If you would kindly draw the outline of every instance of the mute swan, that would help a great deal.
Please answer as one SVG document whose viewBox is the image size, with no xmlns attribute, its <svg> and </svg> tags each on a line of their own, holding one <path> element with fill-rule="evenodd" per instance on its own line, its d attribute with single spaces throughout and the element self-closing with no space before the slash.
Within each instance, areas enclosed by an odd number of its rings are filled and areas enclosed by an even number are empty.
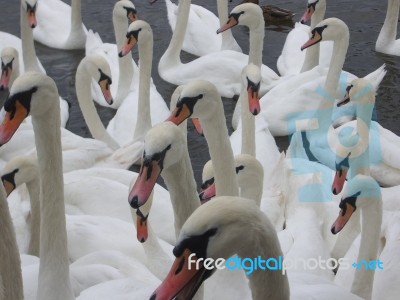
<svg viewBox="0 0 400 300">
<path fill-rule="evenodd" d="M 1 52 L 1 71 L 0 86 L 0 90 L 9 89 L 12 85 L 15 79 L 19 76 L 20 72 L 19 56 L 18 52 L 15 48 L 11 47 L 4 47 Z"/>
<path fill-rule="evenodd" d="M 1 236 L 0 240 L 1 262 L 0 285 L 0 296 L 4 299 L 8 299 L 23 300 L 23 285 L 20 265 L 21 265 L 20 257 L 12 221 L 9 209 L 5 192 L 3 187 L 0 187 L 0 220 Z"/>
<path fill-rule="evenodd" d="M 362 264 L 363 261 L 377 260 L 378 244 L 380 237 L 380 231 L 382 220 L 382 202 L 380 188 L 376 181 L 372 177 L 364 175 L 357 175 L 349 181 L 343 194 L 341 202 L 339 206 L 341 209 L 340 214 L 332 226 L 332 233 L 336 234 L 343 228 L 356 208 L 360 208 L 362 216 L 361 242 L 356 264 Z M 365 299 L 371 299 L 375 268 L 368 269 L 365 265 L 357 266 L 351 288 L 351 292 Z"/>
<path fill-rule="evenodd" d="M 115 100 L 111 106 L 113 108 L 118 108 L 131 91 L 137 90 L 138 78 L 133 74 L 138 72 L 138 68 L 135 62 L 129 57 L 125 57 L 119 58 L 118 55 L 119 48 L 122 46 L 128 26 L 128 20 L 133 21 L 137 18 L 136 14 L 137 14 L 136 8 L 130 0 L 120 0 L 115 3 L 112 14 L 113 25 L 116 44 L 104 43 L 98 33 L 94 33 L 91 29 L 88 33 L 86 41 L 85 50 L 86 55 L 91 54 L 97 54 L 101 55 L 106 59 L 110 66 L 113 80 L 116 84 L 112 87 L 112 93 L 114 96 Z M 92 84 L 92 98 L 100 105 L 108 107 L 110 106 L 104 100 L 101 93 L 96 84 Z"/>
<path fill-rule="evenodd" d="M 168 117 L 169 111 L 165 102 L 152 83 L 151 74 L 153 55 L 153 33 L 150 26 L 146 21 L 138 20 L 131 23 L 126 34 L 126 37 L 119 53 L 120 58 L 130 53 L 133 47 L 137 44 L 139 52 L 139 59 L 140 63 L 139 70 L 139 85 L 137 97 L 127 99 L 121 105 L 116 114 L 107 127 L 108 132 L 112 132 L 113 136 L 121 143 L 125 143 L 128 141 L 133 141 L 133 143 L 140 141 L 142 150 L 142 142 L 147 131 L 155 124 L 162 122 Z"/>
<path fill-rule="evenodd" d="M 204 263 L 198 259 L 211 258 L 215 260 L 219 258 L 227 258 L 235 254 L 242 258 L 251 258 L 260 257 L 264 259 L 273 258 L 277 259 L 282 255 L 277 236 L 270 222 L 258 208 L 254 201 L 237 197 L 217 197 L 214 201 L 210 201 L 197 209 L 189 218 L 184 225 L 174 250 L 176 259 L 170 270 L 169 274 L 151 296 L 151 300 L 179 298 L 191 299 L 203 281 L 213 274 L 215 270 L 209 270 L 204 267 Z M 318 277 L 298 272 L 289 272 L 288 276 L 277 270 L 266 270 L 252 268 L 253 272 L 249 276 L 249 284 L 252 294 L 252 299 L 258 300 L 273 299 L 289 299 L 291 294 L 291 299 L 309 299 L 316 295 L 321 299 L 361 299 L 345 291 L 340 287 Z M 189 255 L 193 261 L 190 270 L 189 267 Z M 199 263 L 200 268 L 196 270 L 194 263 Z M 312 284 L 308 283 L 312 280 Z"/>
<path fill-rule="evenodd" d="M 264 31 L 264 23 L 260 7 L 254 4 L 243 4 L 238 8 L 234 8 L 234 12 L 242 8 L 248 13 L 240 15 L 235 24 L 239 23 L 250 27 L 250 56 L 230 50 L 214 52 L 196 59 L 187 63 L 182 63 L 180 57 L 180 53 L 187 25 L 190 8 L 190 0 L 188 1 L 180 1 L 179 6 L 178 19 L 175 31 L 173 33 L 169 46 L 161 58 L 158 67 L 159 75 L 166 81 L 178 85 L 184 84 L 197 79 L 205 79 L 213 82 L 216 86 L 221 96 L 230 98 L 241 92 L 240 75 L 243 68 L 249 61 L 261 66 L 262 46 Z M 279 78 L 277 74 L 268 67 L 262 66 L 262 72 L 264 92 L 274 85 Z M 227 26 L 223 29 L 229 29 Z M 224 31 L 220 29 L 219 32 Z"/>
<path fill-rule="evenodd" d="M 81 9 L 81 0 L 71 0 L 71 6 L 60 0 L 39 0 L 39 4 L 36 10 L 38 25 L 33 32 L 34 39 L 39 42 L 49 47 L 53 48 L 69 50 L 74 49 L 85 49 L 86 35 L 87 30 L 82 22 Z"/>
<path fill-rule="evenodd" d="M 318 121 L 323 120 L 323 124 L 319 124 L 319 131 L 323 127 L 331 124 L 332 116 L 333 102 L 339 95 L 343 93 L 342 88 L 344 83 L 351 82 L 356 76 L 342 70 L 349 42 L 349 31 L 347 25 L 342 21 L 336 18 L 330 18 L 322 21 L 312 30 L 313 36 L 302 48 L 305 49 L 321 41 L 330 40 L 334 40 L 334 48 L 328 72 L 327 74 L 324 68 L 316 67 L 311 70 L 289 78 L 272 89 L 261 98 L 261 110 L 265 115 L 269 123 L 269 128 L 273 136 L 279 136 L 291 134 L 297 131 L 304 130 L 304 123 L 309 121 L 310 119 L 316 121 L 317 119 L 314 115 L 318 116 Z M 376 89 L 381 81 L 386 72 L 383 66 L 366 77 Z M 344 116 L 348 118 L 348 116 L 354 114 L 352 110 L 349 112 L 335 109 L 334 112 L 336 119 L 344 120 L 339 118 Z"/>
<path fill-rule="evenodd" d="M 397 27 L 400 5 L 400 0 L 388 0 L 388 5 L 385 19 L 376 42 L 375 48 L 377 52 L 385 53 L 386 54 L 399 56 L 400 54 L 399 46 L 400 42 L 398 38 L 396 41 L 397 31 Z"/>
<path fill-rule="evenodd" d="M 222 50 L 231 50 L 243 52 L 230 31 L 228 31 L 220 36 L 215 34 L 215 29 L 222 25 L 228 15 L 228 0 L 217 0 L 218 18 L 211 12 L 202 6 L 193 4 L 190 5 L 189 17 L 185 36 L 183 41 L 182 50 L 197 56 L 201 56 Z M 179 7 L 170 0 L 165 0 L 166 4 L 168 19 L 172 31 L 176 31 L 176 23 L 177 23 Z"/>
<path fill-rule="evenodd" d="M 29 72 L 22 75 L 15 81 L 5 105 L 6 114 L 0 128 L 1 144 L 5 144 L 10 140 L 20 124 L 27 115 L 31 114 L 33 118 L 32 123 L 34 127 L 39 166 L 42 212 L 40 252 L 40 266 L 37 299 L 48 300 L 57 298 L 68 299 L 74 299 L 69 276 L 69 265 L 67 249 L 67 237 L 65 225 L 65 214 L 64 207 L 61 157 L 60 124 L 60 112 L 57 89 L 55 83 L 48 77 L 39 73 Z M 58 268 L 53 268 L 56 261 Z M 50 186 L 47 182 L 53 182 Z"/>
<path fill-rule="evenodd" d="M 280 56 L 278 57 L 277 66 L 279 73 L 283 76 L 294 74 L 298 74 L 309 70 L 318 65 L 324 67 L 328 67 L 332 55 L 333 45 L 331 41 L 324 42 L 308 49 L 304 52 L 300 48 L 309 37 L 311 30 L 320 22 L 324 19 L 326 8 L 326 0 L 308 0 L 308 5 L 306 10 L 300 21 L 295 24 L 295 28 L 291 30 L 288 34 Z M 303 24 L 308 21 L 311 17 L 311 22 L 310 26 Z"/>
</svg>

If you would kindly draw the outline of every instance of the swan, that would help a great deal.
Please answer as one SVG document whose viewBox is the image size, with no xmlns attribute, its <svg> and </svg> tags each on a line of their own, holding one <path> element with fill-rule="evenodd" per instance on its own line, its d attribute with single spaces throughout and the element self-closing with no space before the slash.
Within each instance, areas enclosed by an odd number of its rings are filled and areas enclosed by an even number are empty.
<svg viewBox="0 0 400 300">
<path fill-rule="evenodd" d="M 15 79 L 19 76 L 20 72 L 20 68 L 18 51 L 12 47 L 4 47 L 1 52 L 1 71 L 0 86 L 0 90 L 9 89 L 12 85 Z"/>
<path fill-rule="evenodd" d="M 269 123 L 269 128 L 273 136 L 285 136 L 304 129 L 304 123 L 311 122 L 308 126 L 314 126 L 318 118 L 310 119 L 318 112 L 319 120 L 323 120 L 326 122 L 318 125 L 321 129 L 322 125 L 326 126 L 331 125 L 333 100 L 339 95 L 344 93 L 343 86 L 355 78 L 355 76 L 342 70 L 349 42 L 349 30 L 346 24 L 342 21 L 336 18 L 330 18 L 322 21 L 312 31 L 313 35 L 311 39 L 302 46 L 303 50 L 321 41 L 330 40 L 334 40 L 334 48 L 328 72 L 327 74 L 324 68 L 316 67 L 311 70 L 289 78 L 272 89 L 261 98 L 261 110 L 265 115 Z M 386 72 L 383 66 L 365 77 L 371 81 L 376 90 Z M 341 110 L 333 111 L 338 120 L 343 122 L 343 114 L 346 118 L 354 112 L 350 108 L 350 112 Z M 324 114 L 323 119 L 320 115 Z"/>
<path fill-rule="evenodd" d="M 171 268 L 169 273 L 159 287 L 155 290 L 150 299 L 154 300 L 161 299 L 170 299 L 181 296 L 185 299 L 191 299 L 203 281 L 213 274 L 215 270 L 207 270 L 201 261 L 198 271 L 192 266 L 189 271 L 188 261 L 190 255 L 194 263 L 198 263 L 200 258 L 204 259 L 209 258 L 213 259 L 222 258 L 226 259 L 235 254 L 242 258 L 254 258 L 259 256 L 263 258 L 279 258 L 282 254 L 276 233 L 271 223 L 252 200 L 235 197 L 222 196 L 206 203 L 197 209 L 184 224 L 176 245 L 174 249 L 175 261 Z M 340 287 L 327 280 L 300 272 L 289 272 L 287 276 L 278 270 L 263 270 L 258 268 L 248 275 L 252 298 L 257 300 L 272 299 L 309 299 L 316 295 L 321 299 L 362 299 L 345 291 Z"/>
<path fill-rule="evenodd" d="M 190 8 L 190 1 L 180 1 L 178 9 L 178 18 L 176 29 L 173 33 L 171 40 L 167 49 L 162 56 L 159 63 L 158 68 L 159 73 L 162 79 L 173 84 L 178 85 L 184 84 L 196 79 L 205 79 L 213 82 L 216 86 L 221 96 L 230 98 L 236 94 L 240 94 L 241 88 L 241 84 L 240 75 L 243 68 L 250 61 L 257 65 L 261 66 L 262 53 L 264 30 L 264 23 L 260 7 L 254 4 L 249 3 L 240 5 L 234 9 L 234 13 L 241 8 L 248 13 L 240 15 L 236 23 L 249 26 L 250 30 L 250 56 L 235 51 L 229 50 L 214 52 L 196 59 L 187 63 L 182 63 L 180 57 L 180 53 L 187 25 Z M 268 67 L 263 66 L 262 70 L 263 84 L 264 92 L 270 88 L 279 78 L 277 74 Z M 220 28 L 218 32 L 223 32 L 223 29 L 230 29 L 224 26 Z"/>
<path fill-rule="evenodd" d="M 0 249 L 2 254 L 1 257 L 0 290 L 0 296 L 4 299 L 10 299 L 23 300 L 23 287 L 21 269 L 20 267 L 21 263 L 14 229 L 8 205 L 5 191 L 3 187 L 0 187 L 0 225 L 1 230 Z"/>
<path fill-rule="evenodd" d="M 151 73 L 153 54 L 153 33 L 151 27 L 147 22 L 140 20 L 136 20 L 130 24 L 126 34 L 126 37 L 119 53 L 120 58 L 130 53 L 131 49 L 137 44 L 139 52 L 139 59 L 140 63 L 139 72 L 139 87 L 137 97 L 128 99 L 122 103 L 116 114 L 109 124 L 107 130 L 121 143 L 128 141 L 133 141 L 133 143 L 140 141 L 141 150 L 144 148 L 142 142 L 146 133 L 152 126 L 165 120 L 169 114 L 169 110 L 164 100 L 151 82 Z"/>
<path fill-rule="evenodd" d="M 343 194 L 340 206 L 341 210 L 338 217 L 332 226 L 332 233 L 336 234 L 344 227 L 354 211 L 358 208 L 361 208 L 362 219 L 361 242 L 357 259 L 358 264 L 363 261 L 369 261 L 378 259 L 378 244 L 380 237 L 382 218 L 382 202 L 380 188 L 376 181 L 370 176 L 358 174 L 349 181 Z M 367 269 L 365 265 L 356 268 L 354 277 L 351 288 L 351 292 L 365 299 L 371 299 L 374 277 L 374 269 Z"/>
<path fill-rule="evenodd" d="M 114 108 L 118 108 L 128 96 L 129 93 L 138 89 L 138 77 L 133 75 L 138 72 L 138 68 L 135 62 L 129 57 L 118 58 L 118 49 L 122 46 L 128 26 L 128 20 L 133 21 L 137 19 L 137 12 L 133 3 L 128 0 L 120 0 L 115 3 L 112 14 L 113 25 L 116 44 L 104 43 L 98 33 L 95 33 L 91 30 L 88 31 L 85 47 L 85 55 L 94 54 L 102 55 L 107 61 L 111 67 L 112 77 L 115 83 L 119 83 L 113 86 L 111 91 L 114 96 L 114 101 L 111 107 Z M 101 92 L 93 81 L 92 86 L 92 98 L 100 105 L 108 107 L 111 106 L 106 102 L 105 102 Z"/>
<path fill-rule="evenodd" d="M 63 196 L 60 131 L 60 112 L 57 89 L 55 83 L 48 77 L 42 74 L 34 72 L 27 72 L 19 77 L 14 83 L 9 96 L 4 106 L 6 114 L 0 128 L 1 144 L 5 144 L 10 140 L 23 119 L 28 113 L 32 115 L 39 163 L 41 199 L 42 204 L 40 244 L 40 266 L 37 298 L 45 300 L 58 298 L 67 299 L 74 299 L 69 276 L 69 265 L 67 249 L 67 237 L 65 225 L 65 212 Z M 53 268 L 56 261 L 58 268 Z M 47 182 L 53 182 L 50 186 Z"/>
<path fill-rule="evenodd" d="M 388 5 L 386 15 L 384 22 L 377 39 L 375 46 L 376 51 L 386 54 L 400 56 L 399 43 L 399 39 L 396 40 L 397 32 L 397 22 L 399 14 L 400 4 L 400 0 L 388 0 Z"/>
<path fill-rule="evenodd" d="M 187 27 L 182 46 L 182 50 L 197 56 L 201 56 L 222 50 L 232 50 L 242 52 L 242 51 L 232 34 L 230 30 L 220 36 L 215 34 L 215 29 L 222 25 L 221 23 L 224 22 L 228 15 L 228 0 L 217 0 L 218 18 L 211 12 L 202 6 L 193 4 L 190 5 L 189 17 Z M 178 5 L 174 4 L 171 0 L 166 0 L 165 3 L 166 4 L 168 20 L 172 31 L 176 31 L 176 26 L 179 10 Z"/>
<path fill-rule="evenodd" d="M 36 10 L 36 16 L 38 21 L 38 25 L 33 32 L 34 39 L 42 44 L 52 48 L 69 50 L 76 49 L 84 49 L 85 47 L 87 29 L 82 22 L 81 9 L 81 0 L 71 0 L 71 6 L 60 0 L 40 0 Z"/>
<path fill-rule="evenodd" d="M 320 22 L 324 19 L 326 8 L 326 0 L 308 0 L 307 8 L 300 21 L 295 24 L 295 28 L 291 30 L 288 34 L 283 47 L 282 52 L 277 61 L 277 66 L 279 73 L 283 76 L 297 74 L 307 71 L 318 65 L 325 67 L 328 67 L 332 55 L 333 45 L 331 41 L 324 42 L 308 49 L 304 52 L 300 48 L 309 37 L 310 31 Z M 311 17 L 311 22 L 310 26 L 303 24 L 308 21 Z"/>
</svg>

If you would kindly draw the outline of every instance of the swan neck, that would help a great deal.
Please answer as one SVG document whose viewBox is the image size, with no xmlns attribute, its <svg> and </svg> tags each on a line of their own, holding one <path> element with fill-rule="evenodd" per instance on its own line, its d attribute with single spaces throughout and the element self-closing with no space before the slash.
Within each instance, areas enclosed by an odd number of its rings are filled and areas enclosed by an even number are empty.
<svg viewBox="0 0 400 300">
<path fill-rule="evenodd" d="M 38 177 L 34 177 L 32 181 L 26 182 L 26 185 L 29 193 L 31 209 L 30 213 L 30 238 L 28 250 L 28 254 L 33 255 L 39 257 L 40 241 L 40 182 Z"/>
<path fill-rule="evenodd" d="M 151 121 L 150 104 L 150 87 L 151 75 L 153 52 L 153 36 L 151 33 L 148 38 L 139 41 L 138 49 L 139 51 L 139 95 L 138 99 L 137 120 L 133 140 L 143 140 L 146 133 L 151 129 L 152 125 Z"/>
<path fill-rule="evenodd" d="M 204 134 L 207 141 L 211 159 L 214 167 L 214 173 L 216 188 L 216 196 L 238 196 L 239 194 L 238 186 L 234 161 L 233 153 L 228 136 L 228 132 L 224 117 L 224 113 L 222 105 L 222 101 L 219 96 L 218 108 L 210 119 L 202 119 L 200 120 L 203 127 Z"/>
<path fill-rule="evenodd" d="M 48 112 L 45 117 L 41 116 L 40 117 L 32 116 L 32 121 L 35 137 L 39 167 L 40 187 L 41 220 L 40 229 L 40 261 L 38 287 L 37 299 L 49 300 L 58 299 L 74 299 L 70 281 L 66 225 L 64 201 L 64 186 L 62 168 L 62 157 L 60 119 L 60 108 L 58 104 L 58 95 L 56 92 L 47 96 L 53 98 L 53 102 Z"/>
<path fill-rule="evenodd" d="M 21 4 L 20 13 L 20 26 L 21 34 L 22 52 L 25 72 L 30 71 L 34 71 L 42 73 L 42 71 L 39 67 L 37 60 L 36 55 L 34 44 L 33 35 L 32 29 L 29 26 L 26 15 L 26 11 L 23 9 Z"/>
<path fill-rule="evenodd" d="M 186 220 L 193 212 L 196 209 L 200 206 L 199 198 L 197 192 L 197 188 L 188 152 L 185 150 L 184 156 L 175 164 L 166 169 L 163 170 L 161 174 L 170 193 L 170 197 L 174 212 L 176 238 L 178 237 L 181 229 Z M 182 180 L 177 180 L 178 177 Z"/>
<path fill-rule="evenodd" d="M 82 19 L 81 6 L 81 0 L 72 0 L 71 3 L 71 29 L 70 36 L 71 36 L 77 32 L 79 32 L 83 31 Z"/>
<path fill-rule="evenodd" d="M 118 82 L 117 94 L 114 99 L 116 103 L 121 103 L 123 99 L 125 99 L 129 93 L 132 80 L 134 75 L 133 62 L 131 55 L 127 55 L 118 58 L 119 73 Z M 126 18 L 121 18 L 114 9 L 113 14 L 113 24 L 116 43 L 118 51 L 120 50 L 124 42 L 125 38 L 125 34 L 128 29 L 128 22 Z"/>
<path fill-rule="evenodd" d="M 263 22 L 259 22 L 259 24 L 253 28 L 250 28 L 249 45 L 249 56 L 248 63 L 252 63 L 259 67 L 263 66 L 262 65 L 262 55 L 263 47 L 264 35 L 264 21 L 262 20 Z"/>
<path fill-rule="evenodd" d="M 0 263 L 1 267 L 0 272 L 0 291 L 3 291 L 0 295 L 5 297 L 1 299 L 13 299 L 20 300 L 24 299 L 23 292 L 23 286 L 20 256 L 18 248 L 13 224 L 8 205 L 7 199 L 3 185 L 0 188 L 0 227 L 2 232 L 0 240 Z"/>
<path fill-rule="evenodd" d="M 241 105 L 242 135 L 241 154 L 246 154 L 250 155 L 254 157 L 256 156 L 255 131 L 255 116 L 250 113 L 249 109 L 247 93 L 246 87 L 243 87 L 238 101 L 241 101 Z"/>
<path fill-rule="evenodd" d="M 361 240 L 357 262 L 364 260 L 368 262 L 371 260 L 376 260 L 378 255 L 378 247 L 380 236 L 380 231 L 382 220 L 382 201 L 380 196 L 375 199 L 371 199 L 369 205 L 362 208 L 361 216 L 362 218 L 362 223 Z M 351 292 L 367 300 L 371 299 L 374 275 L 374 270 L 365 268 L 365 265 L 358 269 L 357 267 L 352 285 Z"/>
<path fill-rule="evenodd" d="M 220 26 L 221 26 L 227 22 L 228 18 L 228 0 L 217 0 L 217 9 Z M 231 29 L 228 29 L 221 33 L 221 39 L 222 41 L 221 46 L 221 50 L 230 50 L 231 41 L 234 40 L 233 35 Z"/>
<path fill-rule="evenodd" d="M 106 130 L 98 114 L 93 101 L 91 98 L 91 93 L 89 88 L 91 83 L 91 76 L 88 70 L 86 69 L 85 64 L 90 63 L 84 59 L 79 65 L 77 70 L 75 83 L 78 102 L 84 118 L 87 125 L 92 136 L 96 139 L 104 142 L 111 148 L 115 150 L 119 148 L 118 144 L 110 135 Z"/>
<path fill-rule="evenodd" d="M 399 14 L 400 5 L 400 1 L 396 0 L 388 0 L 388 5 L 386 15 L 384 22 L 384 23 L 381 29 L 376 43 L 378 46 L 381 45 L 386 45 L 395 41 L 397 34 L 397 26 Z"/>
</svg>

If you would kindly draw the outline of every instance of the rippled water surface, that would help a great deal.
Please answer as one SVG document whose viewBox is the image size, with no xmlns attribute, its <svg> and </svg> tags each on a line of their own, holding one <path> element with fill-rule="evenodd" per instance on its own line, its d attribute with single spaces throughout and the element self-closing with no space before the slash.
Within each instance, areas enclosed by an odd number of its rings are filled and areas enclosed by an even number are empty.
<svg viewBox="0 0 400 300">
<path fill-rule="evenodd" d="M 328 0 L 326 17 L 339 17 L 348 24 L 350 31 L 350 44 L 344 69 L 361 77 L 368 74 L 386 62 L 388 72 L 379 89 L 376 103 L 379 122 L 385 127 L 398 134 L 400 133 L 398 122 L 399 118 L 398 104 L 399 100 L 399 73 L 400 58 L 376 53 L 374 49 L 375 42 L 385 17 L 387 1 L 370 0 L 358 1 L 344 0 Z M 84 55 L 84 51 L 64 51 L 51 49 L 36 43 L 37 54 L 49 75 L 56 81 L 61 96 L 69 100 L 72 104 L 68 128 L 74 132 L 84 136 L 90 136 L 81 114 L 76 99 L 74 83 L 74 79 L 77 66 Z M 168 103 L 175 86 L 163 81 L 157 74 L 157 66 L 159 59 L 167 47 L 171 36 L 171 30 L 168 23 L 165 4 L 164 0 L 160 0 L 151 6 L 147 0 L 141 0 L 134 3 L 138 11 L 139 18 L 145 20 L 152 26 L 154 34 L 154 59 L 152 77 L 159 91 Z M 86 27 L 99 33 L 104 42 L 115 43 L 111 19 L 113 6 L 116 1 L 102 0 L 82 0 L 83 19 Z M 267 25 L 264 43 L 263 63 L 276 70 L 276 61 L 282 49 L 287 34 L 291 28 L 286 26 Z M 2 5 L 0 12 L 0 30 L 8 32 L 19 36 L 19 1 L 7 1 L 7 5 Z M 204 139 L 196 135 L 190 129 L 188 139 L 197 181 L 200 179 L 201 167 L 208 158 L 208 153 L 204 149 Z M 294 20 L 299 20 L 306 6 L 306 0 L 281 1 L 271 0 L 267 4 L 276 4 L 281 7 L 289 9 L 296 13 Z M 235 27 L 233 33 L 244 51 L 248 51 L 248 31 L 242 27 Z M 216 0 L 193 0 L 192 3 L 201 5 L 216 13 Z M 233 110 L 235 102 L 229 99 L 224 99 L 226 115 L 229 121 Z M 111 118 L 114 112 L 110 109 L 100 108 L 100 113 L 105 123 Z M 287 143 L 287 138 L 279 138 L 278 143 L 283 149 Z M 182 52 L 182 60 L 189 60 L 193 57 Z M 233 0 L 230 4 L 230 10 L 242 0 Z M 133 50 L 133 56 L 137 61 L 137 49 Z M 260 0 L 262 6 L 267 1 Z"/>
</svg>

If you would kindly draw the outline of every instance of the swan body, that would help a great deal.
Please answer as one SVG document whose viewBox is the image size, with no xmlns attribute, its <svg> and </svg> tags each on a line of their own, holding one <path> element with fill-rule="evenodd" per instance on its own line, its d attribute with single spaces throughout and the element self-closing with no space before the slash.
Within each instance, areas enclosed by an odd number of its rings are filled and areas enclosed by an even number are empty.
<svg viewBox="0 0 400 300">
<path fill-rule="evenodd" d="M 400 56 L 399 44 L 400 46 L 400 40 L 396 39 L 397 33 L 397 22 L 399 14 L 400 4 L 400 0 L 388 0 L 388 4 L 386 16 L 375 45 L 376 52 L 386 53 L 385 54 Z"/>
<path fill-rule="evenodd" d="M 190 7 L 190 1 L 181 1 L 179 4 L 179 15 L 177 24 L 169 45 L 167 49 L 161 58 L 158 67 L 160 76 L 166 81 L 178 85 L 185 84 L 193 80 L 202 79 L 210 80 L 216 85 L 221 96 L 230 98 L 236 94 L 240 94 L 241 90 L 241 82 L 240 75 L 243 68 L 249 61 L 261 67 L 261 72 L 263 80 L 263 93 L 277 82 L 279 77 L 276 73 L 266 66 L 261 66 L 262 43 L 264 32 L 264 23 L 260 7 L 254 4 L 247 3 L 234 8 L 233 13 L 242 8 L 246 8 L 247 14 L 242 14 L 238 20 L 239 24 L 245 25 L 250 27 L 250 52 L 249 56 L 243 54 L 236 51 L 228 50 L 214 52 L 196 59 L 187 63 L 183 63 L 180 59 L 180 52 L 187 24 Z M 220 28 L 219 32 L 224 32 Z M 227 26 L 223 29 L 229 29 Z"/>
<path fill-rule="evenodd" d="M 52 48 L 69 50 L 76 49 L 84 49 L 85 47 L 87 28 L 82 24 L 81 9 L 81 0 L 71 0 L 71 6 L 60 0 L 40 0 L 36 12 L 38 23 L 38 25 L 33 32 L 34 39 L 42 44 Z"/>
</svg>

